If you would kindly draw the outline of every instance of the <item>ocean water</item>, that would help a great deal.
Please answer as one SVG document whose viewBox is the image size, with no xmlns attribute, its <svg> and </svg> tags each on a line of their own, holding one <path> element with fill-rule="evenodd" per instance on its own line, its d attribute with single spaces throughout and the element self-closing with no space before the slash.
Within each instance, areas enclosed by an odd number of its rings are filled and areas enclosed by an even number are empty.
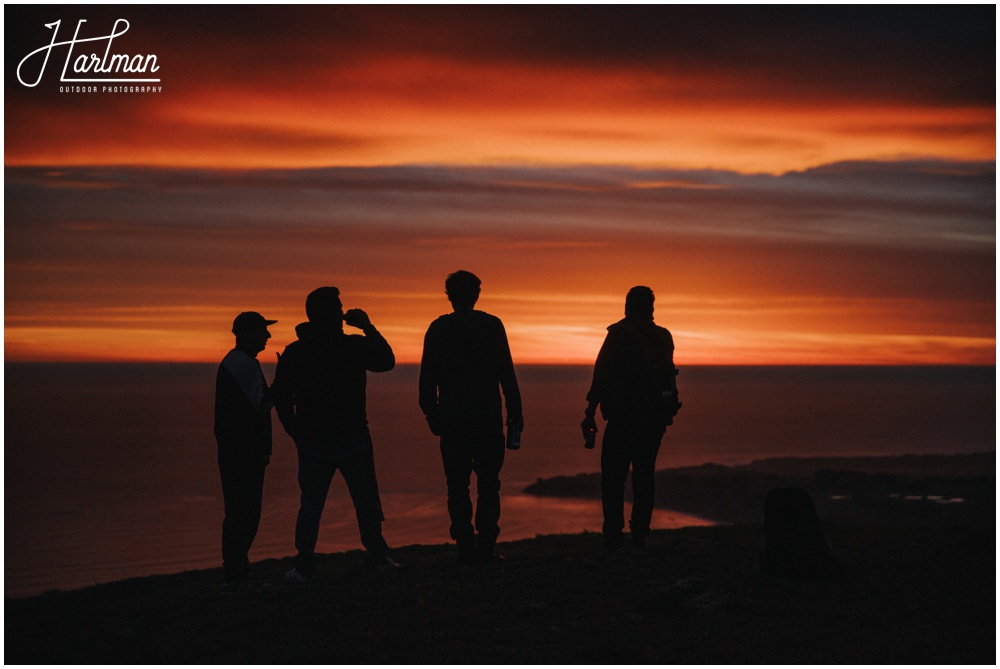
<svg viewBox="0 0 1000 669">
<path fill-rule="evenodd" d="M 212 430 L 215 365 L 77 364 L 10 364 L 5 364 L 5 596 L 17 597 L 132 577 L 220 566 L 219 540 L 223 511 Z M 682 369 L 678 382 L 684 406 L 664 438 L 658 468 L 715 463 L 734 464 L 775 456 L 834 456 L 966 453 L 995 448 L 995 367 L 695 367 Z M 522 366 L 517 370 L 526 408 L 522 450 L 508 453 L 503 473 L 502 541 L 563 532 L 600 531 L 600 505 L 592 501 L 539 499 L 521 494 L 523 487 L 541 477 L 599 471 L 599 450 L 585 451 L 578 431 L 591 372 L 589 367 Z M 386 519 L 383 532 L 391 546 L 449 543 L 444 478 L 435 437 L 430 434 L 417 405 L 417 367 L 404 365 L 386 374 L 369 374 L 369 414 Z M 250 560 L 291 555 L 298 496 L 294 447 L 275 419 L 275 448 L 265 485 L 264 514 Z M 319 552 L 360 548 L 353 511 L 343 481 L 335 478 L 320 531 Z M 706 522 L 691 516 L 661 510 L 654 519 L 654 527 L 667 528 Z"/>
</svg>

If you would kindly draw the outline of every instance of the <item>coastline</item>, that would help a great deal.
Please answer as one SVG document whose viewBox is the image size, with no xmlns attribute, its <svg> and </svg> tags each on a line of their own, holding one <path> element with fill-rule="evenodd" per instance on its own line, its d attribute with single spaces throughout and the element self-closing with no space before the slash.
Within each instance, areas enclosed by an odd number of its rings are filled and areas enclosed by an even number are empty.
<svg viewBox="0 0 1000 669">
<path fill-rule="evenodd" d="M 763 522 L 762 499 L 768 489 L 781 486 L 804 487 L 810 492 L 824 521 L 845 523 L 906 526 L 993 525 L 995 517 L 995 452 L 965 455 L 846 458 L 771 458 L 733 467 L 710 465 L 659 470 L 653 529 Z M 100 583 L 216 567 L 219 540 L 215 523 L 200 531 L 192 515 L 180 528 L 185 545 L 167 554 L 155 548 L 162 542 L 158 527 L 138 525 L 117 516 L 118 526 L 140 529 L 143 542 L 131 555 L 131 567 L 123 570 L 81 526 L 76 528 L 77 543 L 64 550 L 60 568 L 31 566 L 32 572 L 23 572 L 22 563 L 34 553 L 8 555 L 5 596 L 23 599 L 55 589 L 70 591 Z M 571 477 L 550 477 L 526 486 L 536 494 L 521 492 L 526 483 L 507 489 L 501 540 L 508 542 L 542 535 L 599 532 L 601 524 L 599 473 L 593 472 Z M 386 502 L 394 510 L 386 532 L 392 546 L 448 543 L 443 500 L 436 495 L 387 493 Z M 255 561 L 283 558 L 291 553 L 296 499 L 274 497 L 250 558 Z M 331 502 L 331 511 L 319 551 L 330 554 L 358 548 L 356 527 L 342 497 Z M 212 496 L 195 497 L 186 508 L 193 512 L 213 503 Z M 964 496 L 962 503 L 945 503 L 956 496 Z M 9 542 L 8 551 L 22 550 L 18 544 Z M 825 472 L 821 481 L 814 480 L 817 471 Z M 885 487 L 892 482 L 899 484 L 889 491 Z"/>
<path fill-rule="evenodd" d="M 993 526 L 995 519 L 996 487 L 996 451 L 985 451 L 969 454 L 835 457 L 770 458 L 732 466 L 713 464 L 656 470 L 656 507 L 693 515 L 717 523 L 763 523 L 763 496 L 771 489 L 786 487 L 803 488 L 809 493 L 822 519 L 832 522 L 909 526 Z M 600 473 L 589 473 L 540 479 L 523 490 L 527 494 L 546 497 L 600 500 Z M 631 490 L 626 485 L 626 498 L 630 500 Z"/>
</svg>

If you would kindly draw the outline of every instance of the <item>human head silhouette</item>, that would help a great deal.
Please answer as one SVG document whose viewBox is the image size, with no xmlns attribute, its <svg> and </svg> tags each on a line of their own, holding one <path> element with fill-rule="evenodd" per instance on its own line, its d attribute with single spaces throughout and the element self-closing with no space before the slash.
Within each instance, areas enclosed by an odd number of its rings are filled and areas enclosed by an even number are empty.
<svg viewBox="0 0 1000 669">
<path fill-rule="evenodd" d="M 628 319 L 644 321 L 652 321 L 654 309 L 654 295 L 651 288 L 644 286 L 635 286 L 629 290 L 626 297 L 625 310 L 625 315 Z"/>
<path fill-rule="evenodd" d="M 446 293 L 454 309 L 472 309 L 477 302 L 480 292 L 481 281 L 476 275 L 464 270 L 459 270 L 449 275 L 445 283 Z"/>
<path fill-rule="evenodd" d="M 237 348 L 244 351 L 253 357 L 265 349 L 267 342 L 271 335 L 268 330 L 268 326 L 275 324 L 276 320 L 265 319 L 259 312 L 241 312 L 234 320 L 231 331 L 235 336 Z"/>
<path fill-rule="evenodd" d="M 343 328 L 343 307 L 339 295 L 339 288 L 327 286 L 315 289 L 306 298 L 306 312 L 309 322 L 321 327 Z"/>
</svg>

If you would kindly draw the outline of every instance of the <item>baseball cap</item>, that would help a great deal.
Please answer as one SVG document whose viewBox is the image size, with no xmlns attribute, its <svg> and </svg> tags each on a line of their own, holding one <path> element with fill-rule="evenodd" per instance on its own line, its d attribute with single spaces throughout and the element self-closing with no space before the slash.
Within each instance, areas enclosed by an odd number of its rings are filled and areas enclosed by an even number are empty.
<svg viewBox="0 0 1000 669">
<path fill-rule="evenodd" d="M 264 318 L 260 313 L 251 311 L 241 313 L 233 320 L 232 332 L 237 335 L 242 334 L 249 333 L 268 326 L 277 322 L 276 320 L 269 320 Z"/>
</svg>

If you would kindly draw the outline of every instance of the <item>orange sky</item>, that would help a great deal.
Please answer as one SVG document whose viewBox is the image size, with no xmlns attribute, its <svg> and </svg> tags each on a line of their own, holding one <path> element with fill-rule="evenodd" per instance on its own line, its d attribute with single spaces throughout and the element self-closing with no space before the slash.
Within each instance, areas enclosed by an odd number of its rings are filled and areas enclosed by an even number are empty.
<svg viewBox="0 0 1000 669">
<path fill-rule="evenodd" d="M 66 123 L 67 107 L 80 104 L 79 95 L 53 110 L 23 109 L 36 133 L 15 133 L 6 141 L 6 164 L 24 165 L 138 164 L 177 167 L 241 168 L 408 164 L 510 165 L 601 164 L 778 173 L 859 158 L 881 160 L 934 157 L 968 160 L 993 160 L 995 152 L 994 107 L 972 105 L 932 107 L 907 101 L 760 100 L 742 94 L 724 102 L 670 95 L 669 90 L 725 88 L 709 75 L 690 80 L 643 72 L 474 64 L 422 58 L 366 62 L 350 70 L 325 73 L 323 80 L 295 81 L 287 89 L 262 88 L 249 78 L 234 85 L 175 94 L 166 82 L 167 93 L 127 102 L 131 115 L 109 124 L 105 107 L 81 110 L 76 123 Z M 422 82 L 432 74 L 430 85 L 404 85 L 400 82 Z"/>
<path fill-rule="evenodd" d="M 239 310 L 256 309 L 277 320 L 271 351 L 291 341 L 308 291 L 321 284 L 341 287 L 346 305 L 366 308 L 404 361 L 417 361 L 426 324 L 449 308 L 442 291 L 446 274 L 463 267 L 483 278 L 482 308 L 503 318 L 518 362 L 590 363 L 632 284 L 649 284 L 657 294 L 657 320 L 674 331 L 680 364 L 993 364 L 995 360 L 995 69 L 981 64 L 996 40 L 981 24 L 987 8 L 852 9 L 542 8 L 78 8 L 7 8 L 9 31 L 5 99 L 5 358 L 9 360 L 216 360 L 231 344 L 228 325 Z M 132 25 L 115 50 L 158 54 L 163 91 L 153 94 L 59 93 L 59 71 L 66 55 L 55 49 L 38 88 L 21 87 L 13 71 L 22 57 L 52 38 L 44 24 L 62 18 L 61 40 L 80 17 L 93 35 L 105 34 L 120 14 Z"/>
</svg>

